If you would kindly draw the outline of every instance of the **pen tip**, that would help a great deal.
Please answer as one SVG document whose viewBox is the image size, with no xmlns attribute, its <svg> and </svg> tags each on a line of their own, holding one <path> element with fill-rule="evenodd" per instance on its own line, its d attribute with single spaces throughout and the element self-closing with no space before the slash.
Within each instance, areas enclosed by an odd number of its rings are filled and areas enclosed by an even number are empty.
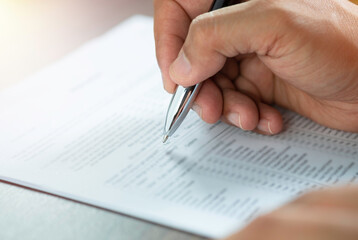
<svg viewBox="0 0 358 240">
<path fill-rule="evenodd" d="M 168 135 L 164 135 L 163 139 L 163 143 L 164 143 L 168 140 L 169 136 Z"/>
</svg>

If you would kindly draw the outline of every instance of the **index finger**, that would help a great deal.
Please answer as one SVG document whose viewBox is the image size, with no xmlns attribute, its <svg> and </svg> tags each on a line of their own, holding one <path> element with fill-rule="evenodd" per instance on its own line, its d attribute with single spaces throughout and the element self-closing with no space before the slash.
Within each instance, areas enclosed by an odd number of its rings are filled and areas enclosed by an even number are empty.
<svg viewBox="0 0 358 240">
<path fill-rule="evenodd" d="M 212 3 L 212 0 L 198 0 L 194 1 L 186 0 L 154 0 L 154 33 L 156 48 L 156 53 L 157 59 L 162 75 L 164 87 L 168 92 L 173 93 L 175 89 L 176 85 L 171 79 L 169 75 L 169 67 L 176 58 L 183 44 L 188 32 L 191 21 L 197 16 L 207 11 Z"/>
</svg>

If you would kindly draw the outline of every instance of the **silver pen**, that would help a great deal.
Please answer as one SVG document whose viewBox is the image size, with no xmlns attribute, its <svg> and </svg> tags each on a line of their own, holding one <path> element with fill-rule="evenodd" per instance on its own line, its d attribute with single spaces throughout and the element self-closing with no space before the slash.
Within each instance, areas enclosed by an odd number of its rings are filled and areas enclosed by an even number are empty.
<svg viewBox="0 0 358 240">
<path fill-rule="evenodd" d="M 168 139 L 174 133 L 184 120 L 189 111 L 190 110 L 202 84 L 203 83 L 199 83 L 194 86 L 186 87 L 178 86 L 171 100 L 167 113 L 165 121 L 163 139 L 164 144 Z"/>
<path fill-rule="evenodd" d="M 176 131 L 183 121 L 188 113 L 194 102 L 195 98 L 199 91 L 202 83 L 200 83 L 193 86 L 187 88 L 180 86 L 178 86 L 171 100 L 167 113 L 165 121 L 163 139 L 164 144 L 168 139 Z M 215 10 L 231 5 L 232 0 L 214 0 L 212 5 L 209 11 Z"/>
</svg>

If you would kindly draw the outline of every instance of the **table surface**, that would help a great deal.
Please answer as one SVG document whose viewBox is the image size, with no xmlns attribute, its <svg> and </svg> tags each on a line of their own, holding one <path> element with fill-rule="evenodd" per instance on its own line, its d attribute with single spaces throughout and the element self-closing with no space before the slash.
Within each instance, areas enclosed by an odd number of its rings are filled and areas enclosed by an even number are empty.
<svg viewBox="0 0 358 240">
<path fill-rule="evenodd" d="M 0 0 L 0 90 L 15 83 L 59 59 L 85 42 L 105 32 L 126 18 L 134 14 L 141 14 L 152 15 L 152 1 L 144 0 L 5 0 Z M 98 208 L 44 193 L 28 189 L 0 181 L 0 239 L 4 240 L 13 239 L 52 239 L 87 239 L 119 239 L 123 240 L 136 239 L 204 239 L 192 235 Z"/>
</svg>

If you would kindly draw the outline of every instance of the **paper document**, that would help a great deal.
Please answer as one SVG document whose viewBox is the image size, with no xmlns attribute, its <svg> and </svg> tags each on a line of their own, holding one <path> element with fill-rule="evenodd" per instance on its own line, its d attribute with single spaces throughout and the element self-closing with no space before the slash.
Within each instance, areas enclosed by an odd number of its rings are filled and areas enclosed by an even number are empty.
<svg viewBox="0 0 358 240">
<path fill-rule="evenodd" d="M 201 121 L 194 113 L 190 113 L 176 134 L 165 145 L 161 142 L 165 115 L 171 96 L 164 91 L 155 58 L 151 18 L 137 16 L 128 20 L 103 36 L 88 43 L 62 60 L 20 83 L 0 93 L 0 175 L 1 179 L 102 207 L 200 235 L 217 238 L 225 236 L 244 226 L 257 216 L 281 205 L 305 191 L 342 183 L 353 183 L 358 181 L 358 134 L 336 131 L 318 125 L 294 113 L 282 110 L 286 130 L 281 134 L 271 137 L 243 131 L 223 123 L 210 125 Z"/>
</svg>

